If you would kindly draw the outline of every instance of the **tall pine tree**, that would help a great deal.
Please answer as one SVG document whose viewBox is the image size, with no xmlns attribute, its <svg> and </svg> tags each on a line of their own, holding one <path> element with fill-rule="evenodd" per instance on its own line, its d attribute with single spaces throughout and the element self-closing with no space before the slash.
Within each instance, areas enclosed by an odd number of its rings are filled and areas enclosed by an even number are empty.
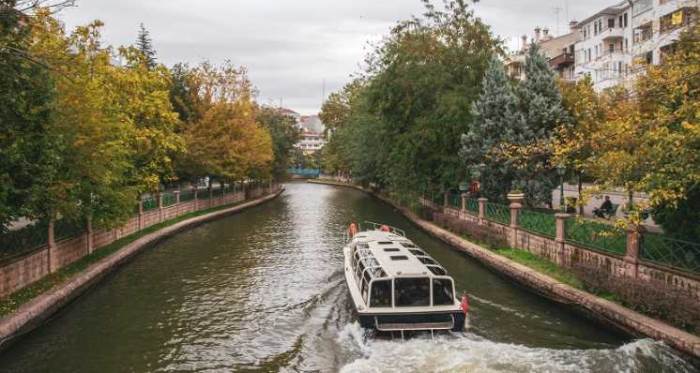
<svg viewBox="0 0 700 373">
<path fill-rule="evenodd" d="M 149 68 L 155 68 L 157 61 L 156 56 L 156 52 L 153 46 L 149 31 L 145 27 L 143 23 L 141 23 L 140 26 L 136 44 L 137 49 L 145 56 Z"/>
<path fill-rule="evenodd" d="M 491 59 L 483 80 L 483 88 L 478 100 L 472 106 L 473 123 L 468 132 L 462 136 L 462 145 L 460 153 L 468 168 L 475 167 L 483 163 L 488 171 L 483 173 L 481 178 L 482 184 L 482 194 L 491 200 L 503 200 L 508 191 L 515 176 L 515 171 L 510 162 L 494 157 L 493 151 L 503 142 L 518 142 L 518 138 L 522 132 L 523 119 L 518 107 L 518 99 L 501 61 L 495 54 Z"/>
<path fill-rule="evenodd" d="M 567 120 L 567 115 L 562 103 L 562 97 L 556 81 L 556 76 L 545 57 L 541 53 L 538 44 L 533 44 L 529 49 L 525 67 L 526 78 L 519 87 L 518 94 L 520 101 L 520 108 L 524 121 L 523 131 L 517 142 L 513 143 L 518 149 L 509 158 L 518 165 L 519 187 L 526 192 L 532 204 L 542 204 L 551 202 L 551 192 L 559 183 L 555 165 L 551 163 L 552 156 L 548 142 L 558 125 Z"/>
</svg>

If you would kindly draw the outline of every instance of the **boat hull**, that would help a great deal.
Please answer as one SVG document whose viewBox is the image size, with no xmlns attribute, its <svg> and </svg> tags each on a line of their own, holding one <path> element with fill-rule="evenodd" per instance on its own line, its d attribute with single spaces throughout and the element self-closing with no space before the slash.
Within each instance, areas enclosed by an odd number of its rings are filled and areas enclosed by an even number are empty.
<svg viewBox="0 0 700 373">
<path fill-rule="evenodd" d="M 405 314 L 384 314 L 358 313 L 359 324 L 366 329 L 391 332 L 392 331 L 409 331 L 432 330 L 447 330 L 457 332 L 463 331 L 465 326 L 465 314 L 461 311 L 457 312 L 445 312 L 427 313 Z"/>
</svg>

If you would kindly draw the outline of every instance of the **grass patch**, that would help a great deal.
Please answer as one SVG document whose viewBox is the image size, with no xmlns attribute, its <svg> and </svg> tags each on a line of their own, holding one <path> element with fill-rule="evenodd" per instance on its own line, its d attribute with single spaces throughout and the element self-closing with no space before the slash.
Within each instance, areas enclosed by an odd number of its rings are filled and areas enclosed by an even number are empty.
<svg viewBox="0 0 700 373">
<path fill-rule="evenodd" d="M 513 261 L 526 266 L 541 273 L 549 276 L 568 285 L 579 289 L 583 289 L 583 283 L 571 272 L 545 259 L 539 257 L 527 251 L 509 248 L 501 248 L 497 249 L 493 249 L 492 251 Z"/>
<path fill-rule="evenodd" d="M 156 224 L 122 238 L 108 245 L 95 250 L 92 255 L 86 256 L 52 274 L 46 276 L 34 283 L 13 293 L 0 301 L 0 317 L 3 317 L 14 312 L 27 302 L 63 283 L 85 270 L 91 265 L 108 256 L 116 252 L 120 249 L 142 237 L 164 228 L 192 218 L 237 206 L 248 201 L 235 202 L 236 203 L 219 206 L 212 208 L 188 213 L 161 223 Z"/>
</svg>

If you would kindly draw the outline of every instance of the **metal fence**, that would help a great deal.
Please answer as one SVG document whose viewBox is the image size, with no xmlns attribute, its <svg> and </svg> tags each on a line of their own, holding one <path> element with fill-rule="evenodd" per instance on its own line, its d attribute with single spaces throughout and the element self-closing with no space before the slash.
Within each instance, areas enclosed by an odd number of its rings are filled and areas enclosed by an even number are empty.
<svg viewBox="0 0 700 373">
<path fill-rule="evenodd" d="M 676 269 L 696 273 L 700 273 L 700 244 L 671 238 L 657 234 L 648 233 L 643 235 L 640 250 L 640 257 L 644 260 Z"/>
<path fill-rule="evenodd" d="M 48 223 L 45 221 L 37 221 L 32 224 L 17 230 L 15 230 L 0 234 L 0 258 L 11 256 L 47 245 L 48 241 Z M 81 234 L 85 231 L 85 224 L 81 222 L 61 219 L 54 223 L 54 230 L 55 240 L 58 241 L 75 237 Z"/>
<path fill-rule="evenodd" d="M 518 213 L 518 223 L 519 227 L 532 233 L 539 234 L 552 238 L 556 237 L 556 220 L 555 215 L 524 209 Z"/>
<path fill-rule="evenodd" d="M 175 195 L 171 193 L 165 193 L 162 195 L 163 201 L 163 207 L 167 207 L 176 204 L 177 200 Z"/>
<path fill-rule="evenodd" d="M 185 191 L 182 191 L 180 195 L 180 201 L 183 202 L 188 202 L 194 200 L 194 196 L 195 196 L 194 190 L 189 190 Z"/>
<path fill-rule="evenodd" d="M 158 202 L 156 198 L 154 197 L 147 197 L 143 199 L 142 198 L 142 202 L 143 210 L 146 211 L 152 210 L 158 208 Z"/>
<path fill-rule="evenodd" d="M 614 226 L 581 219 L 571 219 L 566 221 L 565 240 L 588 248 L 614 254 L 624 255 L 626 251 L 626 235 L 624 231 Z"/>
<path fill-rule="evenodd" d="M 510 224 L 510 209 L 508 206 L 489 202 L 487 201 L 485 211 L 485 217 L 490 220 L 506 225 Z"/>
<path fill-rule="evenodd" d="M 476 215 L 478 215 L 479 209 L 478 200 L 476 199 L 467 199 L 467 203 L 466 205 L 467 211 L 474 213 Z"/>
</svg>

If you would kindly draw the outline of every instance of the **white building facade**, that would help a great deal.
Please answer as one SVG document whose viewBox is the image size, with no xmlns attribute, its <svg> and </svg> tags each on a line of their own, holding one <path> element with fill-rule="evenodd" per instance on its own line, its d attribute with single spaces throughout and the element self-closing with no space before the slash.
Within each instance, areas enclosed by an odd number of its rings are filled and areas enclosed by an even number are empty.
<svg viewBox="0 0 700 373">
<path fill-rule="evenodd" d="M 594 88 L 599 91 L 621 84 L 629 86 L 636 74 L 642 70 L 645 64 L 659 64 L 663 62 L 664 55 L 672 50 L 683 29 L 697 20 L 698 0 L 636 0 L 632 1 L 623 1 L 599 12 L 579 23 L 578 27 L 580 38 L 575 47 L 575 74 L 578 80 L 587 75 L 591 77 L 594 83 Z"/>
</svg>

